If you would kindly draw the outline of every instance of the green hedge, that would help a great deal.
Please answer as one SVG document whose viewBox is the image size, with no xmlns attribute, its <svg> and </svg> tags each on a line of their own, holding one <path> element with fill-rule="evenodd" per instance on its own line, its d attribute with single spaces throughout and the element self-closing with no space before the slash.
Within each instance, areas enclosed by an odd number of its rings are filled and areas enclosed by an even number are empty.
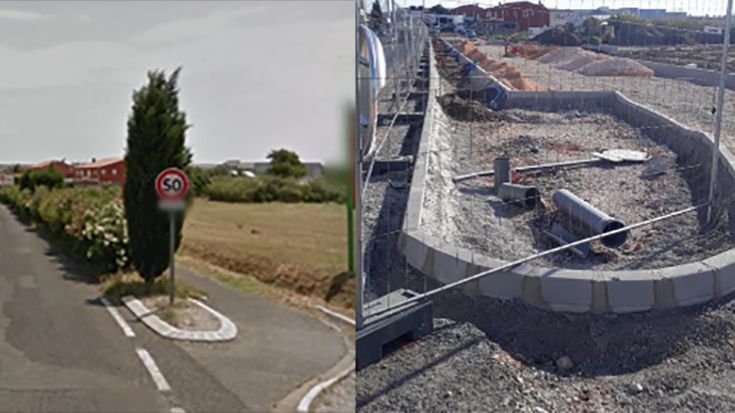
<svg viewBox="0 0 735 413">
<path fill-rule="evenodd" d="M 96 267 L 104 271 L 114 272 L 128 265 L 127 226 L 119 188 L 71 188 L 50 190 L 44 186 L 38 186 L 34 192 L 14 186 L 0 187 L 0 202 L 7 204 L 23 218 L 34 222 L 48 231 L 77 256 L 85 259 Z"/>
<path fill-rule="evenodd" d="M 222 177 L 214 178 L 211 183 L 207 186 L 206 193 L 210 200 L 228 202 L 251 202 L 255 203 L 276 202 L 296 203 L 300 202 L 313 203 L 336 202 L 341 203 L 345 201 L 345 195 L 339 190 L 322 179 L 304 182 L 294 179 L 263 175 L 254 178 L 242 177 Z"/>
</svg>

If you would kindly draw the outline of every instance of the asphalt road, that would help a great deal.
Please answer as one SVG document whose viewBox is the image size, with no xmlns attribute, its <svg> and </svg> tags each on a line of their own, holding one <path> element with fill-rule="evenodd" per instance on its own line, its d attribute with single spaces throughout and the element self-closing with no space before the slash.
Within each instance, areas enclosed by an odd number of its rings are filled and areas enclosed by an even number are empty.
<svg viewBox="0 0 735 413">
<path fill-rule="evenodd" d="M 162 339 L 138 321 L 123 307 L 115 307 L 121 317 L 134 333 L 134 337 L 128 337 L 99 299 L 98 286 L 85 278 L 80 267 L 59 253 L 34 231 L 20 223 L 5 206 L 0 205 L 0 411 L 45 412 L 49 411 L 90 412 L 176 412 L 235 412 L 263 411 L 303 382 L 330 368 L 342 355 L 344 350 L 339 336 L 321 323 L 302 314 L 259 297 L 242 295 L 189 272 L 182 271 L 182 276 L 210 292 L 210 305 L 230 317 L 238 326 L 240 333 L 235 341 L 223 344 L 185 343 Z M 170 389 L 161 391 L 139 354 L 141 349 L 148 353 Z"/>
</svg>

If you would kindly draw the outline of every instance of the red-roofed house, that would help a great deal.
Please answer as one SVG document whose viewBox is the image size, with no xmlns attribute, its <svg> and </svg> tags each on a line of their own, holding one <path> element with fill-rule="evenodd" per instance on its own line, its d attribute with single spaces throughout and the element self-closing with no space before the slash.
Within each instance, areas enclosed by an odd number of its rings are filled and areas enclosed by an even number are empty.
<svg viewBox="0 0 735 413">
<path fill-rule="evenodd" d="M 485 18 L 489 20 L 504 21 L 506 25 L 511 24 L 520 31 L 526 31 L 530 28 L 535 27 L 548 27 L 550 23 L 550 17 L 549 10 L 539 2 L 538 4 L 525 1 L 516 2 L 501 4 L 497 6 L 487 9 Z"/>
<path fill-rule="evenodd" d="M 68 164 L 63 160 L 52 160 L 46 161 L 28 167 L 28 170 L 35 171 L 41 170 L 45 170 L 51 168 L 55 169 L 61 173 L 65 178 L 73 178 L 75 175 L 73 166 Z"/>
<path fill-rule="evenodd" d="M 461 15 L 465 16 L 465 21 L 476 21 L 485 17 L 486 11 L 482 8 L 475 4 L 473 5 L 463 5 L 456 8 L 452 10 L 452 14 L 457 15 Z"/>
<path fill-rule="evenodd" d="M 122 186 L 125 179 L 125 162 L 124 158 L 109 158 L 98 160 L 93 159 L 92 162 L 80 164 L 74 166 L 76 180 L 93 181 L 97 181 L 101 183 L 115 183 Z"/>
</svg>

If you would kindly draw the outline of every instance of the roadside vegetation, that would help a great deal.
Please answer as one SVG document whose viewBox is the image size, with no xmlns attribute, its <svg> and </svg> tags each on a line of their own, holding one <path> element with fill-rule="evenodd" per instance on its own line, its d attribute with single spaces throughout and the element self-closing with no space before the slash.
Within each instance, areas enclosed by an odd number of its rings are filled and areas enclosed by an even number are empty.
<svg viewBox="0 0 735 413">
<path fill-rule="evenodd" d="M 168 279 L 165 272 L 169 264 L 169 222 L 159 209 L 153 181 L 161 170 L 173 166 L 186 170 L 192 183 L 187 212 L 178 215 L 175 231 L 176 249 L 192 261 L 222 269 L 214 278 L 237 290 L 272 295 L 276 290 L 303 297 L 317 297 L 347 311 L 352 309 L 354 301 L 354 278 L 347 270 L 347 217 L 345 206 L 349 175 L 347 168 L 326 168 L 322 177 L 309 180 L 306 167 L 295 153 L 282 148 L 269 153 L 270 169 L 257 176 L 221 166 L 209 169 L 191 166 L 192 153 L 185 145 L 186 117 L 178 108 L 178 70 L 168 77 L 162 72 L 149 72 L 147 84 L 134 93 L 132 110 L 129 116 L 124 190 L 117 186 L 65 187 L 64 177 L 54 169 L 24 172 L 15 186 L 0 187 L 0 202 L 7 204 L 24 220 L 43 230 L 72 257 L 87 264 L 98 278 L 103 295 L 118 297 L 130 294 L 140 297 L 164 295 L 168 290 Z M 202 296 L 202 292 L 177 281 L 176 294 L 181 297 Z"/>
<path fill-rule="evenodd" d="M 18 186 L 0 187 L 0 202 L 7 204 L 23 219 L 36 225 L 56 239 L 66 251 L 76 258 L 84 260 L 98 272 L 115 272 L 129 265 L 128 237 L 124 212 L 119 188 L 64 188 L 50 189 L 45 186 L 37 186 L 34 191 L 28 188 L 22 189 Z"/>
<path fill-rule="evenodd" d="M 326 168 L 324 176 L 314 179 L 306 179 L 306 168 L 296 153 L 283 149 L 271 151 L 269 156 L 271 167 L 264 175 L 248 176 L 221 166 L 210 169 L 191 167 L 189 173 L 192 179 L 193 193 L 197 196 L 203 196 L 214 201 L 252 203 L 284 202 L 289 203 L 345 203 L 347 174 L 337 167 Z"/>
</svg>

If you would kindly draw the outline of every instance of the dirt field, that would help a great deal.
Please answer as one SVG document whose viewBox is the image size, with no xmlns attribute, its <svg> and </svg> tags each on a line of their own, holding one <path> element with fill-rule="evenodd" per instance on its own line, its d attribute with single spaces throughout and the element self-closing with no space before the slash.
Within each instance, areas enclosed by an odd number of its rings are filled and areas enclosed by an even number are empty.
<svg viewBox="0 0 735 413">
<path fill-rule="evenodd" d="M 622 47 L 618 49 L 619 56 L 637 59 L 677 65 L 696 64 L 698 68 L 719 71 L 721 67 L 722 45 L 710 44 L 701 44 L 697 45 L 665 46 L 631 47 Z M 735 61 L 731 57 L 728 61 L 728 71 L 731 73 L 735 71 Z"/>
<path fill-rule="evenodd" d="M 182 253 L 234 272 L 251 275 L 263 282 L 303 294 L 316 296 L 344 308 L 351 309 L 354 304 L 354 280 L 347 281 L 347 234 L 346 213 L 344 205 L 326 204 L 245 204 L 213 202 L 197 198 L 186 220 Z"/>
</svg>

